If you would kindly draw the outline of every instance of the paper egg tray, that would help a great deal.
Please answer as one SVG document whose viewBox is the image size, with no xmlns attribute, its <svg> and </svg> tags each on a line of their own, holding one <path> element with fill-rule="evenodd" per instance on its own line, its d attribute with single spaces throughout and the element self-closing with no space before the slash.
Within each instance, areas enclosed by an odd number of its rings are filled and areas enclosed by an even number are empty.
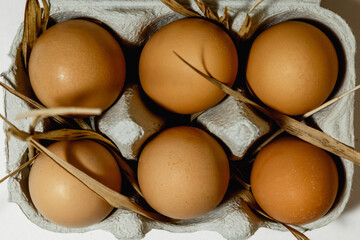
<svg viewBox="0 0 360 240">
<path fill-rule="evenodd" d="M 58 22 L 73 18 L 86 17 L 97 19 L 108 25 L 118 36 L 123 47 L 127 62 L 127 85 L 118 101 L 100 118 L 94 121 L 97 129 L 111 138 L 117 145 L 125 159 L 136 159 L 142 145 L 150 136 L 164 128 L 172 118 L 150 104 L 137 85 L 137 61 L 141 48 L 151 34 L 166 23 L 182 17 L 174 13 L 158 0 L 145 1 L 137 0 L 118 1 L 114 0 L 101 1 L 75 0 L 59 0 L 51 2 L 51 17 L 53 21 Z M 260 226 L 284 231 L 281 225 L 267 221 L 254 214 L 244 202 L 230 191 L 222 202 L 217 208 L 203 216 L 173 224 L 149 220 L 129 211 L 118 209 L 100 223 L 86 228 L 71 229 L 58 226 L 44 219 L 36 210 L 30 200 L 27 186 L 28 168 L 7 182 L 10 195 L 9 201 L 17 203 L 28 218 L 40 227 L 57 232 L 84 232 L 96 229 L 102 229 L 110 232 L 120 239 L 140 239 L 153 228 L 167 230 L 173 232 L 192 232 L 202 230 L 217 231 L 227 239 L 248 239 Z M 253 13 L 253 27 L 249 35 L 255 34 L 258 29 L 265 28 L 279 22 L 291 19 L 300 19 L 310 21 L 319 26 L 332 37 L 340 58 L 340 74 L 336 88 L 332 96 L 339 95 L 355 86 L 355 69 L 354 65 L 355 41 L 353 34 L 342 18 L 330 11 L 320 7 L 320 1 L 313 0 L 293 1 L 264 1 Z M 270 131 L 270 126 L 245 105 L 228 96 L 223 102 L 208 110 L 197 119 L 197 123 L 206 130 L 214 134 L 226 147 L 232 160 L 239 160 L 250 146 L 259 138 Z M 354 113 L 354 96 L 350 95 L 313 116 L 309 122 L 343 143 L 354 146 L 354 129 L 353 125 Z M 318 228 L 331 222 L 341 214 L 349 198 L 354 168 L 353 164 L 343 159 L 337 159 L 340 175 L 340 190 L 334 205 L 325 216 L 314 222 L 301 226 L 308 229 Z M 22 34 L 21 25 L 9 53 L 14 62 L 6 74 L 15 89 L 31 97 L 33 94 L 21 60 L 20 45 Z M 256 2 L 247 0 L 225 1 L 205 1 L 213 10 L 217 10 L 218 15 L 222 15 L 225 6 L 229 7 L 233 30 L 238 31 L 245 17 L 245 12 Z M 5 91 L 5 109 L 7 118 L 23 131 L 28 129 L 30 119 L 14 121 L 16 115 L 29 111 L 30 107 L 19 99 Z M 15 170 L 26 158 L 27 144 L 12 138 L 6 143 L 7 171 Z M 195 10 L 199 10 L 192 1 L 178 1 Z M 41 131 L 50 127 L 49 122 L 44 122 L 37 130 Z M 239 48 L 240 62 L 245 63 L 246 57 Z M 244 68 L 240 67 L 239 76 L 243 75 Z M 237 81 L 241 81 L 244 77 L 240 77 Z"/>
</svg>

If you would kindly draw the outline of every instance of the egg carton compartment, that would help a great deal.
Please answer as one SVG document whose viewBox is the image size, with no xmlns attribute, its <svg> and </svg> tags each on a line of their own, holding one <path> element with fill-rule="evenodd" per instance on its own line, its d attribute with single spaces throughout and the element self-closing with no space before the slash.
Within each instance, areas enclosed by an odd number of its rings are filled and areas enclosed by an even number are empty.
<svg viewBox="0 0 360 240">
<path fill-rule="evenodd" d="M 140 87 L 137 85 L 130 85 L 125 87 L 119 100 L 97 120 L 97 126 L 99 130 L 113 141 L 119 149 L 123 157 L 130 160 L 135 160 L 139 154 L 142 146 L 148 138 L 165 127 L 166 117 L 163 115 L 157 114 L 151 111 L 150 110 L 144 101 L 141 96 Z"/>
<path fill-rule="evenodd" d="M 150 137 L 162 129 L 170 120 L 164 115 L 148 105 L 137 83 L 137 63 L 141 48 L 152 33 L 168 22 L 181 18 L 158 0 L 145 1 L 137 0 L 127 0 L 123 1 L 111 0 L 104 1 L 96 0 L 91 1 L 79 0 L 60 0 L 51 2 L 51 18 L 55 23 L 74 18 L 93 18 L 101 21 L 114 31 L 123 48 L 127 64 L 127 84 L 117 102 L 96 121 L 98 129 L 112 139 L 126 159 L 136 159 L 143 144 Z M 8 181 L 10 201 L 18 204 L 24 213 L 32 222 L 45 229 L 58 232 L 84 232 L 96 229 L 102 229 L 110 232 L 120 239 L 140 239 L 153 228 L 176 232 L 192 232 L 202 230 L 217 231 L 227 239 L 248 239 L 260 226 L 280 230 L 286 230 L 280 225 L 263 219 L 254 214 L 245 203 L 236 194 L 236 188 L 230 184 L 229 190 L 221 204 L 215 209 L 201 217 L 181 221 L 175 224 L 153 221 L 126 210 L 118 209 L 100 223 L 85 228 L 71 229 L 56 225 L 44 219 L 36 210 L 32 204 L 28 192 L 27 183 L 28 169 Z M 355 86 L 355 41 L 350 29 L 343 19 L 332 12 L 321 7 L 318 0 L 295 0 L 291 1 L 265 1 L 254 11 L 253 26 L 250 36 L 267 27 L 279 22 L 292 19 L 301 19 L 326 27 L 340 53 L 341 73 L 332 96 L 337 96 Z M 223 142 L 235 159 L 241 158 L 251 144 L 270 131 L 270 126 L 249 107 L 228 96 L 216 106 L 204 112 L 197 120 L 198 124 L 216 136 Z M 354 147 L 354 129 L 353 125 L 354 113 L 354 95 L 349 95 L 331 106 L 314 115 L 311 119 L 311 123 L 336 139 Z M 328 224 L 341 214 L 350 196 L 354 167 L 352 163 L 344 159 L 337 159 L 340 176 L 340 189 L 335 203 L 330 211 L 323 217 L 314 222 L 301 226 L 308 229 L 314 229 Z M 27 96 L 34 97 L 21 58 L 20 49 L 22 34 L 21 25 L 9 53 L 14 62 L 6 74 L 14 88 Z M 256 2 L 243 0 L 212 0 L 205 3 L 221 16 L 226 5 L 228 6 L 234 32 L 239 30 L 248 9 Z M 27 130 L 30 120 L 13 121 L 16 115 L 29 111 L 31 107 L 5 91 L 5 105 L 6 117 L 21 129 Z M 8 171 L 15 169 L 26 160 L 27 145 L 12 137 L 6 144 L 7 164 Z M 246 46 L 251 39 L 244 43 L 235 42 L 239 47 L 240 64 L 244 65 L 246 57 Z M 199 10 L 193 1 L 178 1 L 193 9 Z M 49 121 L 39 125 L 38 130 L 49 129 Z M 130 197 L 141 202 L 138 196 L 134 194 Z M 245 70 L 240 66 L 239 75 Z"/>
<path fill-rule="evenodd" d="M 197 117 L 197 122 L 206 130 L 217 136 L 229 149 L 231 153 L 230 160 L 241 160 L 252 145 L 259 139 L 271 131 L 271 127 L 270 123 L 258 116 L 250 107 L 231 96 L 228 96 L 221 102 L 215 106 L 209 109 Z"/>
</svg>

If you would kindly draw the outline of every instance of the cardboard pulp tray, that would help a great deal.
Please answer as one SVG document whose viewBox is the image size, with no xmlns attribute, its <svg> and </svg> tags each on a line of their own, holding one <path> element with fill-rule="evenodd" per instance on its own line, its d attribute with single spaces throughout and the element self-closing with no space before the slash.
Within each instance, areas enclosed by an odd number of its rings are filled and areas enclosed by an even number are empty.
<svg viewBox="0 0 360 240">
<path fill-rule="evenodd" d="M 117 144 L 125 158 L 136 160 L 139 150 L 148 137 L 162 129 L 168 120 L 144 103 L 137 85 L 137 74 L 130 74 L 137 71 L 137 60 L 142 47 L 151 33 L 167 23 L 183 17 L 174 13 L 158 0 L 127 0 L 123 1 L 115 0 L 102 1 L 98 0 L 59 0 L 51 2 L 51 19 L 56 22 L 74 18 L 87 17 L 97 19 L 105 23 L 119 36 L 127 61 L 127 85 L 118 101 L 101 117 L 94 122 L 97 127 Z M 9 201 L 17 203 L 28 218 L 40 227 L 57 232 L 84 232 L 96 229 L 102 229 L 110 232 L 120 239 L 140 239 L 153 228 L 177 232 L 192 232 L 202 230 L 217 231 L 227 239 L 248 239 L 260 226 L 278 230 L 285 230 L 281 225 L 260 218 L 238 197 L 229 192 L 218 207 L 203 216 L 174 224 L 152 221 L 129 211 L 118 209 L 100 223 L 86 228 L 71 229 L 58 226 L 44 219 L 33 206 L 28 192 L 27 181 L 29 168 L 7 182 L 10 195 Z M 264 29 L 276 23 L 292 19 L 300 19 L 314 23 L 329 35 L 338 51 L 340 62 L 340 73 L 337 86 L 332 95 L 337 96 L 355 86 L 355 39 L 349 27 L 342 18 L 330 11 L 321 7 L 319 0 L 265 1 L 253 13 L 253 26 L 250 36 L 260 29 Z M 200 126 L 216 135 L 227 147 L 232 159 L 239 159 L 251 144 L 270 130 L 269 125 L 246 106 L 232 98 L 228 97 L 218 105 L 208 110 L 197 120 Z M 313 122 L 326 133 L 348 145 L 354 146 L 354 96 L 350 95 L 313 116 Z M 314 222 L 301 226 L 308 229 L 315 229 L 328 224 L 340 215 L 349 199 L 354 169 L 353 164 L 343 159 L 337 159 L 340 175 L 340 188 L 335 204 L 325 216 Z M 13 62 L 11 67 L 6 74 L 15 89 L 29 96 L 33 95 L 20 55 L 20 46 L 22 34 L 22 26 L 20 26 L 10 52 Z M 256 1 L 234 0 L 205 1 L 213 9 L 217 9 L 218 15 L 222 15 L 225 6 L 229 6 L 229 11 L 232 21 L 232 30 L 238 31 L 245 17 L 246 12 Z M 28 130 L 30 119 L 14 121 L 16 115 L 29 111 L 30 107 L 19 99 L 6 92 L 4 96 L 6 117 L 22 130 Z M 7 171 L 13 170 L 26 160 L 27 144 L 12 137 L 6 144 Z M 231 134 L 235 123 L 240 134 L 244 131 L 251 135 L 249 141 L 240 143 Z M 51 123 L 46 121 L 38 127 L 39 131 L 51 128 Z M 227 115 L 228 122 L 222 122 L 216 117 L 219 113 Z M 186 3 L 193 9 L 198 10 L 197 6 L 191 1 Z M 239 52 L 239 59 L 247 58 Z"/>
</svg>

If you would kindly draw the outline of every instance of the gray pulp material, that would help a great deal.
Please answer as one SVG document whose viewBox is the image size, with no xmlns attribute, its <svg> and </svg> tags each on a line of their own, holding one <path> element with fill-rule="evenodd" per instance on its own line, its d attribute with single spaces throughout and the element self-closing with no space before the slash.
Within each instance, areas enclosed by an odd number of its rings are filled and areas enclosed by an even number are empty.
<svg viewBox="0 0 360 240">
<path fill-rule="evenodd" d="M 233 160 L 242 159 L 249 148 L 251 146 L 261 137 L 270 132 L 270 123 L 258 116 L 250 107 L 231 96 L 228 96 L 219 104 L 203 113 L 197 118 L 197 122 L 207 130 L 223 141 L 230 150 L 232 155 L 231 158 Z"/>
<path fill-rule="evenodd" d="M 148 138 L 162 129 L 165 124 L 165 118 L 150 111 L 141 96 L 140 91 L 140 87 L 136 85 L 131 85 L 126 87 L 118 101 L 98 119 L 98 127 L 100 131 L 106 135 L 116 144 L 124 158 L 129 159 L 136 159 L 140 151 L 142 146 Z"/>
</svg>

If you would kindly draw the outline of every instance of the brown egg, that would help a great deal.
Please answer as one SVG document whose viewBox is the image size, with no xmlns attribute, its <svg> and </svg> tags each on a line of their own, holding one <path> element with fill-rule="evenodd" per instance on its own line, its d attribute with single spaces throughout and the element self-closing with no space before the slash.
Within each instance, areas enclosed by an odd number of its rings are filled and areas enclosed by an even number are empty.
<svg viewBox="0 0 360 240">
<path fill-rule="evenodd" d="M 268 215 L 281 222 L 288 224 L 305 224 L 316 220 L 325 215 L 334 203 L 338 190 L 338 174 L 336 166 L 330 155 L 321 149 L 294 137 L 280 137 L 272 142 L 259 152 L 255 160 L 251 173 L 251 188 L 254 196 L 258 204 Z"/>
<path fill-rule="evenodd" d="M 158 31 L 149 39 L 141 53 L 139 65 L 139 74 L 141 85 L 147 95 L 158 104 L 164 108 L 170 111 L 181 114 L 191 114 L 205 110 L 213 106 L 221 100 L 226 94 L 202 77 L 179 59 L 174 53 L 174 51 L 200 70 L 214 77 L 229 86 L 232 86 L 236 78 L 238 66 L 238 60 L 237 51 L 232 40 L 226 32 L 218 26 L 206 20 L 197 18 L 186 18 L 171 23 L 162 28 Z"/>
<path fill-rule="evenodd" d="M 123 87 L 125 79 L 125 60 L 121 47 L 112 35 L 106 30 L 97 24 L 83 20 L 69 20 L 55 25 L 42 34 L 35 44 L 30 56 L 29 65 L 29 74 L 31 85 L 38 99 L 47 107 L 70 107 L 68 106 L 99 108 L 105 110 L 117 99 Z"/>
<path fill-rule="evenodd" d="M 338 60 L 336 51 L 332 43 L 326 35 L 319 29 L 307 23 L 296 21 L 288 21 L 273 26 L 261 33 L 252 44 L 248 60 L 246 74 L 247 82 L 250 89 L 263 103 L 276 110 L 285 114 L 292 115 L 298 115 L 303 114 L 321 105 L 328 97 L 334 88 L 338 74 Z"/>
<path fill-rule="evenodd" d="M 140 187 L 146 201 L 158 212 L 169 217 L 177 219 L 185 219 L 197 217 L 208 212 L 217 206 L 223 198 L 228 186 L 229 180 L 229 166 L 227 157 L 223 149 L 219 143 L 207 133 L 197 128 L 181 126 L 171 128 L 162 132 L 147 144 L 140 155 L 137 172 Z"/>
<path fill-rule="evenodd" d="M 85 227 L 102 221 L 114 209 L 105 200 L 91 190 L 52 160 L 43 154 L 39 154 L 30 170 L 29 181 L 29 190 L 32 202 L 41 215 L 53 223 L 70 228 Z M 95 141 L 87 140 L 79 140 L 75 141 L 62 141 L 54 143 L 47 148 L 61 158 L 98 181 L 115 191 L 120 192 L 121 188 L 121 173 L 118 165 L 112 154 L 103 146 Z"/>
</svg>

